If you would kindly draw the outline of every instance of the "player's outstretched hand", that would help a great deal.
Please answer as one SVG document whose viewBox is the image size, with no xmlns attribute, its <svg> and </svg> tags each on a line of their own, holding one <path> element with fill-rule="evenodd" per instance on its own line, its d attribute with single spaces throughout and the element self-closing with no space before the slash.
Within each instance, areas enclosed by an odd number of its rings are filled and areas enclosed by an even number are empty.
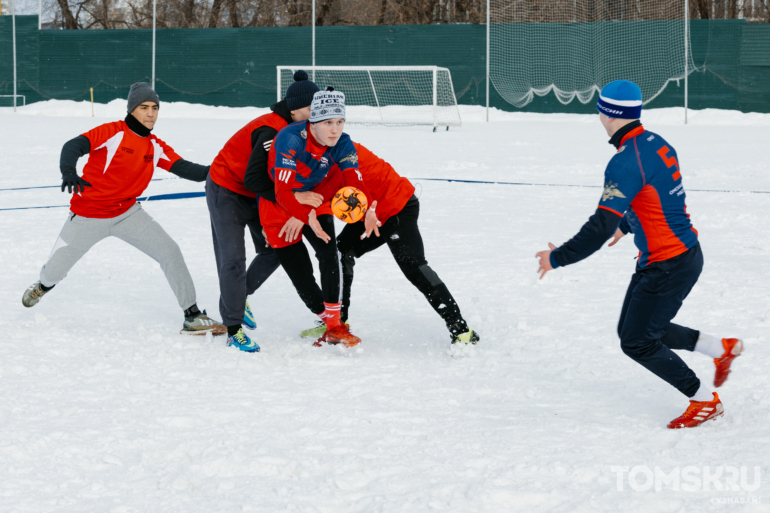
<svg viewBox="0 0 770 513">
<path fill-rule="evenodd" d="M 285 241 L 291 243 L 298 239 L 299 235 L 304 227 L 304 223 L 292 216 L 284 225 L 279 233 L 279 238 L 283 237 L 285 232 Z"/>
<path fill-rule="evenodd" d="M 68 193 L 72 193 L 74 188 L 75 193 L 84 192 L 86 186 L 91 187 L 92 185 L 80 177 L 75 173 L 68 173 L 63 175 L 62 182 L 61 191 L 64 192 L 66 186 Z M 77 189 L 80 188 L 80 191 Z"/>
<path fill-rule="evenodd" d="M 613 236 L 613 240 L 608 244 L 608 247 L 614 246 L 621 238 L 625 236 L 625 232 L 624 234 L 619 227 L 614 234 Z"/>
<path fill-rule="evenodd" d="M 550 255 L 553 250 L 556 249 L 556 246 L 549 242 L 548 244 L 550 249 L 536 253 L 536 256 L 539 260 L 539 267 L 537 271 L 540 275 L 540 280 L 544 277 L 547 272 L 553 270 L 553 268 L 550 263 Z"/>
<path fill-rule="evenodd" d="M 377 237 L 381 236 L 378 229 L 382 225 L 377 218 L 375 210 L 377 203 L 376 199 L 369 208 L 365 216 L 365 232 L 361 236 L 362 241 L 365 238 L 370 236 L 373 230 Z"/>
<path fill-rule="evenodd" d="M 318 222 L 315 209 L 312 209 L 309 215 L 309 225 L 317 237 L 327 243 L 332 239 L 322 228 L 319 222 Z"/>
<path fill-rule="evenodd" d="M 295 192 L 294 195 L 298 202 L 301 204 L 309 206 L 313 208 L 318 208 L 323 202 L 323 195 L 310 191 L 304 191 L 302 192 Z"/>
</svg>

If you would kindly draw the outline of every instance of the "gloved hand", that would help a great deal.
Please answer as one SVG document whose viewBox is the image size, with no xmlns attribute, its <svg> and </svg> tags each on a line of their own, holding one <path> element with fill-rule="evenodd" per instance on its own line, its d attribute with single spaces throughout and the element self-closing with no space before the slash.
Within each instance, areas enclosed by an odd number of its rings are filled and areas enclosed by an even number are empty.
<svg viewBox="0 0 770 513">
<path fill-rule="evenodd" d="M 64 192 L 66 186 L 68 193 L 73 193 L 72 189 L 74 188 L 75 193 L 84 192 L 86 186 L 91 186 L 93 185 L 84 180 L 75 173 L 67 173 L 62 175 L 62 182 L 61 191 Z M 80 187 L 80 191 L 78 191 L 78 187 Z"/>
</svg>

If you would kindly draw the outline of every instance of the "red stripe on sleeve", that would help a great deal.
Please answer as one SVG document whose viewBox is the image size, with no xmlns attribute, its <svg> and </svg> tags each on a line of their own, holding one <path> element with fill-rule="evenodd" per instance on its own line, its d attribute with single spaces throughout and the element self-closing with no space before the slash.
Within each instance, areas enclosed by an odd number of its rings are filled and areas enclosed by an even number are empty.
<svg viewBox="0 0 770 513">
<path fill-rule="evenodd" d="M 606 210 L 611 212 L 621 217 L 624 215 L 615 210 L 601 205 L 599 205 L 598 208 Z"/>
</svg>

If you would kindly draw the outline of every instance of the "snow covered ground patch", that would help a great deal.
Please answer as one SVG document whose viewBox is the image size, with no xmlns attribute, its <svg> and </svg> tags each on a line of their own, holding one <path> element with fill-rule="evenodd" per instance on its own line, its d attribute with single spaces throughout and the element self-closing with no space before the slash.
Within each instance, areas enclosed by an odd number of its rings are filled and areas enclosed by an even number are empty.
<svg viewBox="0 0 770 513">
<path fill-rule="evenodd" d="M 747 348 L 720 394 L 726 417 L 693 430 L 668 431 L 665 424 L 686 409 L 686 398 L 624 356 L 614 330 L 636 254 L 630 239 L 599 252 L 590 259 L 537 280 L 535 252 L 571 238 L 596 207 L 605 165 L 614 152 L 595 116 L 494 113 L 492 124 L 483 123 L 483 109 L 463 108 L 464 127 L 434 134 L 430 128 L 350 126 L 348 132 L 416 183 L 421 205 L 420 223 L 429 262 L 450 288 L 469 322 L 483 337 L 477 348 L 452 349 L 442 322 L 401 274 L 386 248 L 362 258 L 356 268 L 351 323 L 364 351 L 313 347 L 297 333 L 315 321 L 280 270 L 249 300 L 260 327 L 253 333 L 263 352 L 249 355 L 225 346 L 224 338 L 179 336 L 182 316 L 157 264 L 115 238 L 101 242 L 32 310 L 21 306 L 21 293 L 36 280 L 66 217 L 67 208 L 0 210 L 0 265 L 4 276 L 0 305 L 8 321 L 0 351 L 0 512 L 228 512 L 232 511 L 407 512 L 770 511 L 768 428 L 770 417 L 768 330 L 770 326 L 768 240 L 770 175 L 763 143 L 770 138 L 770 116 L 712 111 L 692 112 L 689 127 L 675 121 L 682 109 L 659 109 L 642 114 L 647 128 L 664 136 L 679 152 L 689 208 L 705 254 L 705 270 L 676 320 L 719 336 L 742 336 Z M 0 189 L 59 185 L 58 156 L 62 143 L 96 125 L 124 117 L 124 102 L 100 106 L 94 119 L 87 104 L 45 102 L 12 112 L 0 108 Z M 227 139 L 248 120 L 266 110 L 164 104 L 154 132 L 187 160 L 209 164 Z M 196 284 L 199 305 L 216 318 L 219 293 L 205 199 L 148 202 L 143 206 L 179 243 Z M 67 205 L 67 197 L 56 188 L 0 190 L 0 209 Z M 689 467 L 700 482 L 691 489 L 664 482 L 645 490 L 646 469 L 670 475 Z M 158 171 L 147 194 L 202 191 L 204 187 Z M 684 353 L 683 357 L 706 382 L 713 380 L 713 363 L 703 355 Z M 444 182 L 426 178 L 540 184 L 550 186 Z M 746 480 L 729 483 L 730 467 L 746 472 Z M 721 468 L 722 475 L 706 485 L 701 480 Z"/>
</svg>

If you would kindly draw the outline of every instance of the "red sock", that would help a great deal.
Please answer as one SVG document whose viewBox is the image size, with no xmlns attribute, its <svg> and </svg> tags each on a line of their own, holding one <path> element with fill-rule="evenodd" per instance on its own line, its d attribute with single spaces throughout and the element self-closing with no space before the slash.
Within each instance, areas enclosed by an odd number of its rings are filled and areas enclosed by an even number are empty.
<svg viewBox="0 0 770 513">
<path fill-rule="evenodd" d="M 325 323 L 329 329 L 337 326 L 341 324 L 341 303 L 330 304 L 328 303 L 324 303 L 325 311 L 321 314 L 319 316 Z"/>
</svg>

